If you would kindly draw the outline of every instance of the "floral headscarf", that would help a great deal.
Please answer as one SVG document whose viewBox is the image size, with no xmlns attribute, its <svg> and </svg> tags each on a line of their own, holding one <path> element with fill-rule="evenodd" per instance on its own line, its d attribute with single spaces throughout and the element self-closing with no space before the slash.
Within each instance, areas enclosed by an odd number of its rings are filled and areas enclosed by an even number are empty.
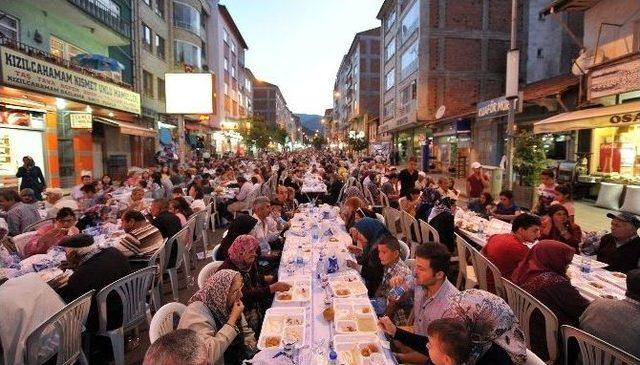
<svg viewBox="0 0 640 365">
<path fill-rule="evenodd" d="M 519 321 L 507 303 L 499 297 L 486 291 L 474 289 L 468 289 L 453 296 L 449 308 L 443 313 L 443 318 L 453 318 L 463 320 L 469 328 L 473 345 L 471 356 L 467 364 L 473 365 L 494 343 L 506 351 L 513 363 L 518 365 L 526 363 L 526 346 L 523 333 L 519 327 Z"/>
<path fill-rule="evenodd" d="M 357 197 L 363 200 L 365 199 L 365 198 L 361 190 L 356 186 L 349 186 L 343 191 L 342 200 L 343 202 L 352 197 Z"/>
<path fill-rule="evenodd" d="M 241 235 L 236 238 L 231 245 L 228 251 L 228 255 L 231 261 L 237 266 L 242 269 L 245 265 L 244 264 L 243 256 L 248 252 L 255 252 L 259 246 L 259 241 L 253 236 L 244 234 L 246 235 Z"/>
<path fill-rule="evenodd" d="M 197 301 L 200 301 L 204 303 L 220 323 L 225 323 L 229 316 L 229 310 L 227 307 L 227 296 L 229 291 L 236 276 L 240 275 L 238 272 L 233 270 L 224 269 L 216 272 L 208 278 L 203 287 L 199 290 L 190 298 L 189 303 L 190 304 Z"/>
</svg>

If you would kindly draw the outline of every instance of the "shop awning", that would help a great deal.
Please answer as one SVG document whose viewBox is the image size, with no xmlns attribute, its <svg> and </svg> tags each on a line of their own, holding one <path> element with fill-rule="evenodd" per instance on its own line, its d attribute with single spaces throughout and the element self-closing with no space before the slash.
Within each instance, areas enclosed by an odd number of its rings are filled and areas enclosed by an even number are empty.
<svg viewBox="0 0 640 365">
<path fill-rule="evenodd" d="M 151 128 L 145 128 L 132 123 L 121 121 L 100 117 L 94 117 L 93 120 L 101 123 L 120 128 L 120 133 L 125 134 L 146 137 L 155 138 L 157 134 L 155 130 Z"/>
<path fill-rule="evenodd" d="M 613 106 L 587 109 L 563 113 L 554 116 L 535 123 L 534 124 L 534 133 L 553 133 L 584 129 L 589 129 L 603 127 L 613 127 L 640 123 L 640 102 L 630 102 Z"/>
</svg>

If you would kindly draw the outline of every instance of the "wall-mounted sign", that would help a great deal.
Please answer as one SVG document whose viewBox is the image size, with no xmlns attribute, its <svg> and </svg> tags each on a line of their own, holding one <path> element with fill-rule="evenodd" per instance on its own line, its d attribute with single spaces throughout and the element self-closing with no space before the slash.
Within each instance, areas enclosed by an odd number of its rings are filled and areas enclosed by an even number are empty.
<svg viewBox="0 0 640 365">
<path fill-rule="evenodd" d="M 510 101 L 506 97 L 502 96 L 502 97 L 497 98 L 486 101 L 479 102 L 477 105 L 477 115 L 478 119 L 489 119 L 504 116 L 508 114 L 509 109 L 510 105 Z M 524 93 L 520 92 L 517 102 L 517 112 L 522 112 L 522 106 L 523 94 Z"/>
<path fill-rule="evenodd" d="M 612 115 L 609 119 L 610 124 L 619 124 L 636 123 L 640 123 L 640 112 L 636 112 L 638 113 L 629 113 Z"/>
<path fill-rule="evenodd" d="M 76 129 L 92 129 L 92 113 L 69 113 L 70 124 L 71 128 Z"/>
<path fill-rule="evenodd" d="M 640 90 L 640 55 L 633 58 L 624 60 L 607 65 L 591 68 L 588 77 L 588 88 L 587 99 L 591 100 L 606 96 L 619 94 L 627 92 Z"/>
<path fill-rule="evenodd" d="M 55 64 L 29 56 L 18 51 L 5 47 L 0 47 L 0 79 L 2 83 L 59 97 L 78 101 L 84 103 L 98 105 L 140 115 L 140 95 L 130 90 L 102 80 L 76 72 Z"/>
</svg>

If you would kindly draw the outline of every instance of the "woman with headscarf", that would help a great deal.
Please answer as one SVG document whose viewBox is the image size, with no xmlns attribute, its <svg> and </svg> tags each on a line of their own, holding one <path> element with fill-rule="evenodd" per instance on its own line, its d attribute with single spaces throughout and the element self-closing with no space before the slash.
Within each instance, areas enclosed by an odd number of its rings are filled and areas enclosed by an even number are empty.
<svg viewBox="0 0 640 365">
<path fill-rule="evenodd" d="M 256 341 L 254 333 L 248 325 L 243 314 L 244 306 L 241 300 L 243 284 L 242 276 L 236 271 L 223 269 L 216 272 L 206 281 L 205 285 L 190 298 L 189 304 L 181 316 L 177 329 L 189 329 L 194 331 L 206 342 L 208 353 L 209 364 L 222 365 L 239 365 L 246 359 L 250 358 L 256 350 Z"/>
<path fill-rule="evenodd" d="M 438 201 L 441 201 L 442 195 L 436 187 L 427 186 L 429 187 L 423 189 L 421 197 L 416 209 L 415 216 L 416 219 L 421 219 L 426 222 L 430 216 L 432 210 Z"/>
<path fill-rule="evenodd" d="M 230 224 L 226 234 L 222 239 L 221 243 L 216 255 L 215 260 L 220 261 L 225 261 L 228 257 L 228 250 L 236 238 L 241 235 L 245 235 L 250 233 L 256 225 L 258 221 L 256 218 L 246 214 L 239 214 Z"/>
<path fill-rule="evenodd" d="M 343 202 L 352 197 L 356 197 L 362 199 L 360 200 L 365 200 L 365 198 L 362 192 L 357 186 L 353 185 L 352 186 L 346 187 L 343 191 L 342 197 L 341 198 L 342 202 Z"/>
<path fill-rule="evenodd" d="M 372 211 L 366 208 L 366 204 L 364 200 L 354 196 L 344 201 L 340 211 L 340 215 L 344 222 L 347 230 L 353 227 L 354 224 L 360 219 L 366 217 L 372 218 L 376 218 L 375 212 Z"/>
<path fill-rule="evenodd" d="M 21 178 L 20 189 L 21 190 L 28 188 L 33 189 L 35 196 L 38 201 L 42 200 L 41 192 L 46 188 L 46 182 L 40 167 L 36 166 L 34 160 L 29 156 L 23 156 L 23 166 L 19 167 L 16 176 L 17 178 Z"/>
<path fill-rule="evenodd" d="M 379 220 L 367 217 L 364 217 L 356 223 L 350 231 L 351 236 L 356 244 L 347 247 L 351 253 L 356 255 L 357 264 L 361 266 L 360 272 L 367 288 L 369 297 L 374 297 L 376 292 L 382 281 L 384 273 L 384 267 L 380 261 L 377 244 L 386 236 L 391 235 L 387 229 Z M 351 260 L 346 263 L 352 267 L 357 266 Z"/>
<path fill-rule="evenodd" d="M 450 252 L 454 252 L 455 248 L 454 231 L 454 216 L 456 205 L 456 201 L 448 197 L 444 197 L 437 202 L 431 211 L 428 222 L 438 233 L 440 239 L 440 243 L 444 244 L 448 248 Z"/>
<path fill-rule="evenodd" d="M 566 274 L 567 269 L 573 258 L 575 249 L 561 242 L 550 240 L 542 240 L 530 249 L 528 253 L 512 274 L 512 281 L 540 301 L 552 311 L 558 319 L 560 326 L 565 325 L 578 326 L 580 316 L 589 305 L 589 301 L 583 297 L 571 283 Z M 531 346 L 533 351 L 544 360 L 549 359 L 546 349 L 544 319 L 541 314 L 535 312 L 531 320 Z"/>
<path fill-rule="evenodd" d="M 270 306 L 272 299 L 272 295 L 277 292 L 287 291 L 292 287 L 288 284 L 282 282 L 268 283 L 264 276 L 258 274 L 257 261 L 257 254 L 259 246 L 259 242 L 254 236 L 244 234 L 237 237 L 229 248 L 227 258 L 220 267 L 219 270 L 227 269 L 236 271 L 240 273 L 243 279 L 244 285 L 242 289 L 242 299 L 245 306 L 244 313 L 247 322 L 257 335 L 259 335 L 266 309 Z"/>
</svg>

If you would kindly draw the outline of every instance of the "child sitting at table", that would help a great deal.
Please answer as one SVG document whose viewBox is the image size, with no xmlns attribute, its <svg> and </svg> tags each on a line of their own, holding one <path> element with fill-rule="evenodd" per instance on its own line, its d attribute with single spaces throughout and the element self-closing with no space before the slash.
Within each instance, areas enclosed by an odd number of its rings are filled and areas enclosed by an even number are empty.
<svg viewBox="0 0 640 365">
<path fill-rule="evenodd" d="M 412 299 L 414 291 L 410 290 L 399 292 L 394 292 L 394 286 L 390 283 L 390 279 L 398 276 L 405 277 L 412 274 L 410 269 L 403 260 L 400 244 L 396 238 L 392 236 L 385 236 L 378 244 L 378 254 L 380 261 L 384 267 L 384 275 L 382 281 L 375 294 L 375 298 L 372 299 L 378 315 L 384 315 L 390 317 L 396 325 L 406 325 L 413 305 Z"/>
</svg>

